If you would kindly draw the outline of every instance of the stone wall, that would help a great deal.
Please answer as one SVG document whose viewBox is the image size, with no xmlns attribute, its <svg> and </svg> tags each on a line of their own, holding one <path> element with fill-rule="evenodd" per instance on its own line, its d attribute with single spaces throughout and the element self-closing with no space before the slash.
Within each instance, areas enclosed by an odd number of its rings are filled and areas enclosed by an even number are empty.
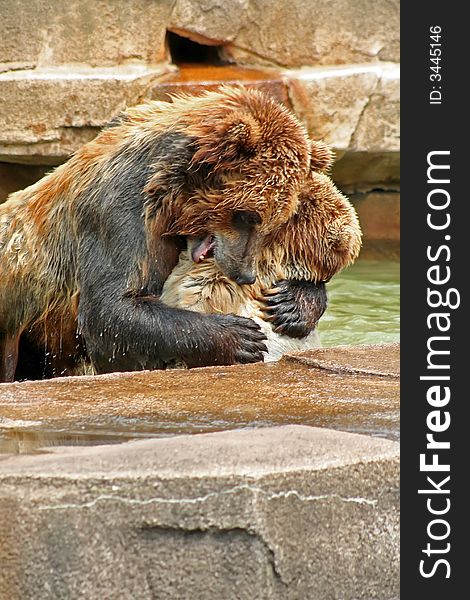
<svg viewBox="0 0 470 600">
<path fill-rule="evenodd" d="M 93 138 L 101 127 L 124 108 L 148 98 L 159 98 L 182 86 L 189 91 L 224 81 L 261 85 L 285 101 L 306 125 L 312 138 L 323 138 L 336 149 L 335 181 L 348 193 L 366 194 L 374 190 L 375 215 L 380 206 L 383 221 L 388 221 L 389 192 L 397 193 L 399 184 L 399 0 L 339 0 L 333 4 L 328 0 L 296 0 L 276 3 L 265 0 L 107 0 L 76 0 L 67 4 L 45 0 L 0 0 L 0 39 L 0 188 L 0 201 L 14 188 L 23 187 L 25 171 L 15 187 L 16 164 L 43 166 L 59 164 L 84 143 Z M 167 38 L 169 32 L 213 50 L 201 68 L 188 72 L 178 66 Z M 226 61 L 244 68 L 236 71 L 212 64 Z M 196 45 L 185 52 L 190 60 Z M 33 180 L 39 171 L 35 169 L 28 178 Z"/>
</svg>

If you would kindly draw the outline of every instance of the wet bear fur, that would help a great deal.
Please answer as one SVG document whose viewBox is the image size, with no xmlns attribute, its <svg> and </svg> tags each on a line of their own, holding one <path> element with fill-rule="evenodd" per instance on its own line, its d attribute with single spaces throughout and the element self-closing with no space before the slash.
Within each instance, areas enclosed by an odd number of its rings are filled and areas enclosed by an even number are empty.
<svg viewBox="0 0 470 600">
<path fill-rule="evenodd" d="M 257 266 L 257 281 L 251 285 L 239 285 L 225 276 L 214 258 L 207 258 L 197 263 L 193 261 L 192 254 L 199 240 L 189 239 L 189 248 L 181 253 L 179 263 L 165 283 L 161 299 L 171 306 L 207 313 L 231 313 L 250 318 L 257 322 L 267 338 L 267 351 L 264 361 L 277 360 L 284 352 L 305 350 L 321 345 L 316 328 L 303 338 L 296 328 L 299 308 L 297 302 L 290 300 L 290 304 L 284 305 L 282 315 L 273 314 L 273 309 L 283 297 L 285 281 L 295 282 L 310 281 L 314 283 L 316 292 L 311 298 L 310 314 L 319 319 L 325 310 L 327 302 L 324 283 L 346 266 L 352 264 L 359 254 L 361 243 L 361 231 L 356 212 L 346 197 L 342 195 L 326 173 L 331 167 L 334 155 L 324 142 L 312 142 L 311 171 L 301 190 L 298 207 L 290 219 L 266 236 L 260 248 Z"/>
<path fill-rule="evenodd" d="M 176 96 L 171 103 L 149 102 L 127 110 L 69 160 L 35 184 L 11 195 L 0 208 L 0 381 L 73 374 L 83 358 L 90 360 L 96 373 L 162 368 L 176 360 L 192 366 L 254 362 L 263 358 L 263 335 L 254 322 L 234 315 L 204 314 L 170 307 L 159 299 L 164 282 L 177 264 L 188 235 L 202 239 L 210 234 L 216 241 L 214 256 L 226 278 L 243 283 L 252 280 L 262 239 L 287 222 L 297 212 L 300 190 L 310 167 L 309 142 L 304 128 L 287 109 L 258 91 L 226 87 L 196 96 Z M 236 223 L 240 213 L 256 214 L 259 223 L 242 232 Z M 305 282 L 306 298 L 312 292 Z"/>
</svg>

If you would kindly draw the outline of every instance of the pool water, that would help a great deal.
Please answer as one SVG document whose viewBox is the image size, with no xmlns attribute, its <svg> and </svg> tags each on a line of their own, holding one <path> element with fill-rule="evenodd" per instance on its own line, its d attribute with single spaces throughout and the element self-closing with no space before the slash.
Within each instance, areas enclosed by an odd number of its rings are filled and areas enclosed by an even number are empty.
<svg viewBox="0 0 470 600">
<path fill-rule="evenodd" d="M 385 261 L 359 260 L 356 264 L 346 269 L 327 285 L 329 305 L 319 324 L 320 337 L 323 346 L 389 343 L 399 341 L 399 306 L 400 302 L 399 279 L 399 263 L 394 261 Z"/>
</svg>

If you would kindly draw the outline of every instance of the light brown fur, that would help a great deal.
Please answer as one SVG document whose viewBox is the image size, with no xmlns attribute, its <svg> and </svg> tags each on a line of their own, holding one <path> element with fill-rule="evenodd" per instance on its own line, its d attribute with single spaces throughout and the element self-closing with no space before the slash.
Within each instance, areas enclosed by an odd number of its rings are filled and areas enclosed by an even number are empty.
<svg viewBox="0 0 470 600">
<path fill-rule="evenodd" d="M 180 256 L 180 261 L 165 283 L 161 296 L 161 300 L 170 306 L 204 313 L 221 314 L 234 314 L 252 319 L 260 326 L 261 331 L 265 334 L 267 351 L 264 357 L 265 362 L 277 360 L 287 351 L 298 351 L 320 346 L 320 341 L 316 329 L 302 340 L 275 333 L 269 322 L 265 320 L 265 316 L 262 310 L 264 293 L 267 289 L 259 278 L 254 284 L 241 286 L 237 284 L 223 275 L 214 260 L 210 258 L 198 264 L 193 263 L 188 251 L 183 251 Z"/>
<path fill-rule="evenodd" d="M 362 236 L 358 219 L 355 210 L 345 196 L 339 192 L 328 175 L 313 171 L 307 180 L 299 198 L 299 207 L 296 213 L 284 224 L 268 235 L 260 257 L 260 269 L 262 273 L 269 273 L 272 278 L 297 279 L 327 282 L 334 275 L 355 261 L 359 254 Z"/>
</svg>

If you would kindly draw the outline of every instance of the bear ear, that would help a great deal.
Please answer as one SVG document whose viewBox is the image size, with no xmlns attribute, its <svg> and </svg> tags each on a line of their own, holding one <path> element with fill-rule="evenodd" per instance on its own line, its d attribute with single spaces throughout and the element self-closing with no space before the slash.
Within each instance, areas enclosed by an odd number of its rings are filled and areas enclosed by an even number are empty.
<svg viewBox="0 0 470 600">
<path fill-rule="evenodd" d="M 220 169 L 232 169 L 237 167 L 247 159 L 255 154 L 259 146 L 261 136 L 259 123 L 250 115 L 236 112 L 213 121 L 208 120 L 199 125 L 197 129 L 193 128 L 191 132 L 195 137 L 194 145 L 196 150 L 191 161 L 191 166 L 196 167 L 201 164 L 209 165 L 213 171 Z"/>
<path fill-rule="evenodd" d="M 312 140 L 310 141 L 311 163 L 311 170 L 314 171 L 326 173 L 331 169 L 334 161 L 334 152 L 326 143 L 320 140 L 316 141 Z"/>
</svg>

